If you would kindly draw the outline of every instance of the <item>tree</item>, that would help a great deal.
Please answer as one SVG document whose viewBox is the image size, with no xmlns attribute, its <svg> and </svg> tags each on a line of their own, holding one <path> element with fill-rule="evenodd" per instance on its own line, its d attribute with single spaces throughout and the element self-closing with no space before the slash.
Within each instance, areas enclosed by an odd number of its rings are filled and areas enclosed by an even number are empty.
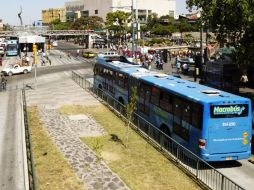
<svg viewBox="0 0 254 190">
<path fill-rule="evenodd" d="M 70 27 L 71 23 L 67 22 L 62 22 L 58 19 L 56 19 L 56 20 L 52 22 L 49 24 L 49 28 L 52 30 L 66 30 L 70 29 Z"/>
<path fill-rule="evenodd" d="M 207 25 L 214 31 L 219 42 L 221 46 L 230 45 L 236 47 L 238 53 L 237 56 L 238 63 L 241 59 L 241 62 L 247 64 L 254 63 L 254 52 L 253 45 L 254 35 L 253 31 L 254 23 L 254 5 L 253 1 L 247 0 L 241 0 L 237 1 L 229 0 L 215 0 L 211 1 L 201 0 L 188 0 L 187 4 L 190 9 L 202 9 L 202 16 L 201 20 Z"/>
<path fill-rule="evenodd" d="M 102 29 L 104 25 L 103 20 L 101 17 L 95 16 L 91 16 L 89 17 L 82 17 L 78 19 L 72 24 L 70 28 L 74 30 L 86 30 L 90 29 L 91 30 L 98 29 Z"/>
<path fill-rule="evenodd" d="M 133 120 L 133 116 L 135 112 L 136 111 L 138 98 L 137 93 L 137 87 L 132 87 L 131 89 L 130 100 L 128 104 L 126 106 L 127 123 L 126 138 L 126 147 L 128 146 L 128 142 L 129 132 L 130 125 Z"/>
<path fill-rule="evenodd" d="M 106 17 L 106 21 L 105 24 L 107 29 L 112 31 L 114 32 L 114 36 L 119 39 L 125 35 L 126 34 L 127 26 L 127 25 L 130 21 L 130 19 L 131 13 L 127 13 L 122 11 L 115 11 L 117 12 L 112 12 L 108 13 Z"/>
<path fill-rule="evenodd" d="M 8 24 L 4 24 L 3 27 L 4 32 L 5 31 L 12 30 L 12 27 Z"/>
</svg>

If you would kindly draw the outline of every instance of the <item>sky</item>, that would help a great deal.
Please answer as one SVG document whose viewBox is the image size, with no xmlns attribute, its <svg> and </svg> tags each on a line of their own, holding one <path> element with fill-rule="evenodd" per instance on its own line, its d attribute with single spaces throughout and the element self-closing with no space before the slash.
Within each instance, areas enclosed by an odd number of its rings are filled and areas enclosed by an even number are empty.
<svg viewBox="0 0 254 190">
<path fill-rule="evenodd" d="M 22 6 L 22 15 L 23 23 L 26 24 L 32 24 L 33 21 L 42 19 L 41 18 L 41 11 L 42 9 L 55 8 L 59 8 L 64 7 L 65 2 L 69 0 L 8 0 L 0 0 L 0 19 L 2 19 L 4 24 L 9 23 L 7 24 L 14 25 L 19 25 L 20 23 L 18 16 L 18 14 L 20 11 L 20 6 Z M 176 0 L 176 14 L 180 14 L 185 13 L 187 12 L 186 7 L 186 0 Z"/>
</svg>

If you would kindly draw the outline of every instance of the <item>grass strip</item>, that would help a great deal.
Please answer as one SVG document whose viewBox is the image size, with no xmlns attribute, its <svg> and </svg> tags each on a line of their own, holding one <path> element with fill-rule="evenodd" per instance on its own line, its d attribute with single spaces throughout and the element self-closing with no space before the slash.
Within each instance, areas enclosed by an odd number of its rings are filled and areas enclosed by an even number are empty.
<svg viewBox="0 0 254 190">
<path fill-rule="evenodd" d="M 129 130 L 128 143 L 126 140 L 126 129 L 124 122 L 120 119 L 106 107 L 102 105 L 103 106 L 64 106 L 59 109 L 60 113 L 66 115 L 88 114 L 92 115 L 97 122 L 106 130 L 108 134 L 100 137 L 89 137 L 81 138 L 83 142 L 87 144 L 92 149 L 97 152 L 97 156 L 104 160 L 112 170 L 118 174 L 131 189 L 136 190 L 166 190 L 177 189 L 181 190 L 202 189 L 184 173 L 162 155 L 158 151 L 132 130 Z M 112 133 L 118 140 L 112 140 Z"/>
<path fill-rule="evenodd" d="M 59 150 L 51 139 L 48 133 L 41 122 L 39 118 L 38 111 L 36 107 L 29 107 L 28 109 L 32 141 L 33 149 L 33 153 L 35 164 L 35 168 L 37 179 L 37 189 L 42 190 L 46 190 L 50 189 L 55 190 L 84 190 L 85 188 L 83 184 L 73 170 Z"/>
</svg>

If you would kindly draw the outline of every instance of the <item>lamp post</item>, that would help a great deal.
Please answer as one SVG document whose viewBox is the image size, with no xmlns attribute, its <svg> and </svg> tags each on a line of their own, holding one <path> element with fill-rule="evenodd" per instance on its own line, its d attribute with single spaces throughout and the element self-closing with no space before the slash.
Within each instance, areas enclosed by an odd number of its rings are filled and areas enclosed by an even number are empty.
<svg viewBox="0 0 254 190">
<path fill-rule="evenodd" d="M 202 21 L 201 25 L 200 34 L 200 55 L 201 59 L 200 62 L 202 66 L 203 63 L 203 41 L 202 43 L 203 39 L 203 28 L 204 24 Z"/>
<path fill-rule="evenodd" d="M 203 61 L 204 57 L 203 52 L 203 30 L 204 24 L 205 23 L 201 22 L 200 37 L 200 64 L 199 69 L 200 67 L 200 74 L 201 81 L 202 83 L 204 79 L 203 64 L 204 62 Z"/>
<path fill-rule="evenodd" d="M 134 50 L 134 43 L 135 39 L 134 28 L 134 9 L 133 5 L 134 7 L 133 3 L 134 5 L 134 0 L 132 0 L 131 10 L 132 20 L 132 56 L 133 58 Z"/>
</svg>

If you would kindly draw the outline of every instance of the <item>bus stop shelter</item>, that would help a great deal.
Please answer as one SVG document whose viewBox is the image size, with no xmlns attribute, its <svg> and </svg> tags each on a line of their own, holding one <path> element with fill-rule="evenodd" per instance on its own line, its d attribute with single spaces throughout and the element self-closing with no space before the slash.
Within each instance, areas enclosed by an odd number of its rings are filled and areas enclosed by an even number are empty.
<svg viewBox="0 0 254 190">
<path fill-rule="evenodd" d="M 45 37 L 34 35 L 30 35 L 26 36 L 20 36 L 19 39 L 19 47 L 21 52 L 32 52 L 33 50 L 33 44 L 36 44 L 37 45 L 37 49 L 40 50 L 44 51 L 45 49 Z"/>
</svg>

